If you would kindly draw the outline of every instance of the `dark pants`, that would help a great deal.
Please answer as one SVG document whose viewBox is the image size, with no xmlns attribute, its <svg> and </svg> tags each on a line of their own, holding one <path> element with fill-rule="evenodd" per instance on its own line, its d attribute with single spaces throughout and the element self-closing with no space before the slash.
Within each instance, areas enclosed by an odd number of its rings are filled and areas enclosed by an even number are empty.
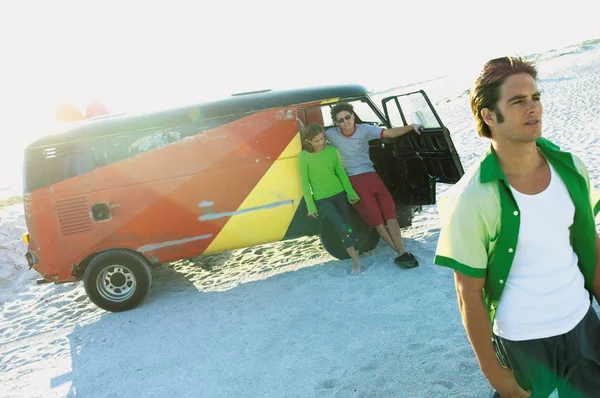
<svg viewBox="0 0 600 398">
<path fill-rule="evenodd" d="M 558 387 L 559 397 L 595 398 L 600 397 L 600 321 L 594 309 L 590 308 L 582 321 L 572 330 L 562 335 L 533 340 L 519 341 L 510 341 L 494 335 L 493 340 L 497 356 L 501 364 L 512 369 L 518 382 L 523 389 L 531 391 L 531 398 L 546 398 Z M 501 397 L 496 392 L 493 397 Z"/>
<path fill-rule="evenodd" d="M 341 241 L 344 248 L 349 248 L 355 246 L 357 241 L 356 234 L 353 230 L 351 223 L 351 208 L 344 191 L 331 197 L 315 201 L 316 204 L 320 213 L 332 222 Z"/>
</svg>

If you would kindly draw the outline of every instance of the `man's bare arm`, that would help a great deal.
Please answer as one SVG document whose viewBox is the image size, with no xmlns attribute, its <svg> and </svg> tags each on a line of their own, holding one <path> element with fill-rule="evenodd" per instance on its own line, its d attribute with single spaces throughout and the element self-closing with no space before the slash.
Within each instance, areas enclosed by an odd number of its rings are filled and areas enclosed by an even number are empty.
<svg viewBox="0 0 600 398">
<path fill-rule="evenodd" d="M 464 326 L 482 371 L 494 389 L 503 397 L 528 397 L 529 393 L 522 389 L 518 384 L 511 370 L 504 367 L 500 364 L 496 356 L 492 341 L 491 326 L 488 313 L 483 300 L 483 290 L 485 279 L 470 277 L 455 271 L 455 283 L 459 308 Z"/>
<path fill-rule="evenodd" d="M 383 133 L 383 137 L 386 138 L 395 138 L 403 135 L 408 133 L 412 131 L 415 131 L 420 134 L 420 129 L 419 131 L 420 126 L 417 124 L 413 124 L 401 127 L 397 127 L 388 129 L 384 129 Z"/>
<path fill-rule="evenodd" d="M 488 313 L 484 303 L 483 296 L 484 278 L 475 278 L 467 276 L 458 272 L 454 272 L 455 284 L 457 292 L 458 304 L 464 326 L 481 368 L 484 373 L 489 369 L 500 365 L 496 357 L 491 337 L 491 327 Z"/>
</svg>

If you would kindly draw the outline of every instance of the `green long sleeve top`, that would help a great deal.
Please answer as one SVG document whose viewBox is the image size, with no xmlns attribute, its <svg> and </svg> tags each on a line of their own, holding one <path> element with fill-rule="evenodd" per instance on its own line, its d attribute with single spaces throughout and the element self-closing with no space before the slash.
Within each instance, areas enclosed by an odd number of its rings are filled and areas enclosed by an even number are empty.
<svg viewBox="0 0 600 398">
<path fill-rule="evenodd" d="M 312 153 L 302 150 L 298 158 L 299 171 L 304 199 L 305 199 L 309 213 L 316 213 L 317 209 L 315 204 L 315 200 L 325 199 L 345 191 L 348 198 L 354 197 L 359 198 L 354 190 L 347 175 L 342 166 L 338 151 L 334 146 L 326 146 L 323 151 Z"/>
</svg>

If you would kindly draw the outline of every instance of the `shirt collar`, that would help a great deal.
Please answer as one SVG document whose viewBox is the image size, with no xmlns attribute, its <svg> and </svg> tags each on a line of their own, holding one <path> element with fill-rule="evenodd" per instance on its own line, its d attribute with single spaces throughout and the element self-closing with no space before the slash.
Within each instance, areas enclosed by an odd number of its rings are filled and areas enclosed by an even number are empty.
<svg viewBox="0 0 600 398">
<path fill-rule="evenodd" d="M 480 170 L 480 182 L 485 183 L 498 180 L 504 180 L 505 176 L 501 168 L 496 154 L 491 144 L 481 163 Z M 539 138 L 536 142 L 537 147 L 538 147 L 544 156 L 549 151 L 560 151 L 559 147 L 544 138 Z"/>
<path fill-rule="evenodd" d="M 503 180 L 505 177 L 503 172 L 499 164 L 498 159 L 494 150 L 491 144 L 483 159 L 480 166 L 480 179 L 481 183 L 485 183 L 498 180 Z"/>
<path fill-rule="evenodd" d="M 348 138 L 352 136 L 356 133 L 357 127 L 356 123 L 354 126 L 354 129 L 352 133 L 348 135 L 344 134 L 344 133 L 341 127 L 338 127 L 341 135 Z"/>
</svg>

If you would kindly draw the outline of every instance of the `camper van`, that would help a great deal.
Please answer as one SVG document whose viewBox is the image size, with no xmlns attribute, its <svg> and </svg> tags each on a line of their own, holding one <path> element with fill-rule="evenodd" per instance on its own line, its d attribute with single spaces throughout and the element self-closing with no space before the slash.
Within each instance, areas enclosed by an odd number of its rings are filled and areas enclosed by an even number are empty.
<svg viewBox="0 0 600 398">
<path fill-rule="evenodd" d="M 333 257 L 346 258 L 347 254 L 327 220 L 308 218 L 299 178 L 297 160 L 301 147 L 299 121 L 331 127 L 330 108 L 341 100 L 354 105 L 357 123 L 367 123 L 387 128 L 419 122 L 423 127 L 420 135 L 413 132 L 394 139 L 378 139 L 370 142 L 370 157 L 397 204 L 399 225 L 407 227 L 422 206 L 436 203 L 436 183 L 456 184 L 464 172 L 450 135 L 425 92 L 420 91 L 384 98 L 380 104 L 375 104 L 366 88 L 358 85 L 345 85 L 277 91 L 272 90 L 235 94 L 224 99 L 151 113 L 110 115 L 78 122 L 58 133 L 44 136 L 27 146 L 24 153 L 24 206 L 27 228 L 24 239 L 28 246 L 26 257 L 29 265 L 46 281 L 58 283 L 83 281 L 89 300 L 109 312 L 132 309 L 143 301 L 151 287 L 151 265 L 310 235 L 319 235 L 323 246 Z M 355 213 L 352 221 L 359 236 L 359 252 L 373 250 L 379 241 L 378 233 L 369 229 Z"/>
</svg>

